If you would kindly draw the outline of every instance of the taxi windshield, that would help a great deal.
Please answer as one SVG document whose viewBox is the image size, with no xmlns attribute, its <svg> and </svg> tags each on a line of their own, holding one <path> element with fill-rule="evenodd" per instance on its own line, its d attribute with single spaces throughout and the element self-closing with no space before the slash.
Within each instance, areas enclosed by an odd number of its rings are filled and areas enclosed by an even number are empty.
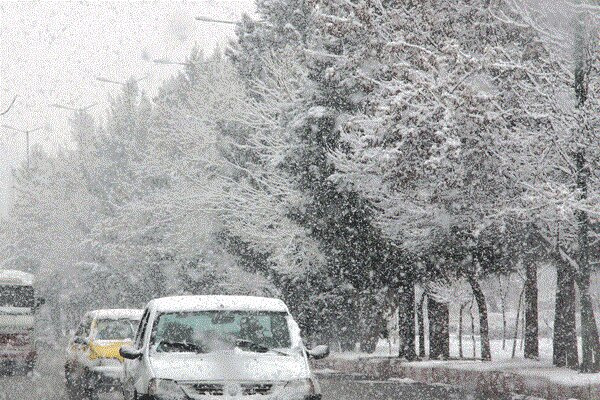
<svg viewBox="0 0 600 400">
<path fill-rule="evenodd" d="M 275 348 L 283 349 L 291 347 L 290 331 L 288 327 L 287 314 L 280 312 L 224 311 L 195 311 L 193 312 L 181 312 L 163 313 L 159 315 L 154 325 L 151 340 L 151 344 L 156 346 L 157 351 L 188 351 L 207 352 L 225 347 L 232 346 L 242 347 L 251 351 L 256 350 L 260 352 Z"/>
<path fill-rule="evenodd" d="M 130 319 L 102 319 L 97 321 L 97 323 L 95 339 L 100 340 L 118 340 L 131 339 L 134 337 L 138 322 Z"/>
</svg>

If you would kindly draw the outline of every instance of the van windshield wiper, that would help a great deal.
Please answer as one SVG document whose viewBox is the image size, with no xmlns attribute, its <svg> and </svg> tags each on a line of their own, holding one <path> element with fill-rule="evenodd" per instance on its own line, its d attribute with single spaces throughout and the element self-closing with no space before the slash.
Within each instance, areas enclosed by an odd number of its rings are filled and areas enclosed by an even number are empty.
<svg viewBox="0 0 600 400">
<path fill-rule="evenodd" d="M 205 349 L 201 346 L 193 343 L 181 342 L 164 341 L 160 341 L 156 349 L 160 349 L 166 352 L 170 349 L 186 352 L 206 353 Z"/>
<path fill-rule="evenodd" d="M 240 349 L 247 350 L 262 353 L 272 352 L 276 353 L 280 355 L 288 356 L 291 354 L 277 350 L 273 349 L 261 344 L 245 339 L 236 339 L 235 343 L 237 347 L 242 348 Z"/>
<path fill-rule="evenodd" d="M 2 310 L 0 308 L 0 315 L 9 315 L 13 316 L 22 315 L 27 315 L 27 313 L 22 312 L 18 311 L 14 311 Z"/>
</svg>

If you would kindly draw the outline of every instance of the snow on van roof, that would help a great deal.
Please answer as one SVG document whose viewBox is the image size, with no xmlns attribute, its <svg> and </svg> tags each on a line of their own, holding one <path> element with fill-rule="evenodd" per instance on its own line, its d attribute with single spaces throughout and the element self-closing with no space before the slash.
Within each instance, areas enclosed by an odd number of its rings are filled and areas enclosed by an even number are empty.
<svg viewBox="0 0 600 400">
<path fill-rule="evenodd" d="M 0 270 L 0 285 L 4 284 L 13 285 L 29 286 L 33 285 L 34 275 L 32 274 L 16 270 Z"/>
<path fill-rule="evenodd" d="M 97 319 L 125 319 L 140 320 L 143 314 L 143 310 L 137 309 L 103 309 L 97 310 L 89 311 L 86 315 L 92 318 Z"/>
<path fill-rule="evenodd" d="M 283 301 L 278 299 L 261 297 L 247 296 L 206 295 L 205 295 L 199 296 L 178 296 L 155 299 L 149 302 L 148 307 L 159 312 L 207 311 L 218 310 L 260 311 L 289 312 L 287 307 Z"/>
</svg>

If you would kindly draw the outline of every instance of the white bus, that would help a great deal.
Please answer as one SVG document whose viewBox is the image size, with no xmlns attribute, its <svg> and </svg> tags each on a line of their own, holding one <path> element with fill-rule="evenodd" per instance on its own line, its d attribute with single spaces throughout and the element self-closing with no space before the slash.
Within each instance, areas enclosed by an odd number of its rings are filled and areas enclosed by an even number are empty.
<svg viewBox="0 0 600 400">
<path fill-rule="evenodd" d="M 34 331 L 35 313 L 39 305 L 44 302 L 36 299 L 34 291 L 34 275 L 14 270 L 0 270 L 0 363 L 4 367 L 8 367 L 13 371 L 29 372 L 33 370 L 37 355 L 35 346 Z"/>
</svg>

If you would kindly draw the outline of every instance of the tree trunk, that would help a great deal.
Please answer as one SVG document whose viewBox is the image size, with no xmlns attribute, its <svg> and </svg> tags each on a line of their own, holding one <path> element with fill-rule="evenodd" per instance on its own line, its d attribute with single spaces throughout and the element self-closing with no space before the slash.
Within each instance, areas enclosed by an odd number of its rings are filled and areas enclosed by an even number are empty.
<svg viewBox="0 0 600 400">
<path fill-rule="evenodd" d="M 502 349 L 505 350 L 506 348 L 506 335 L 507 325 L 506 310 L 504 306 L 502 308 Z"/>
<path fill-rule="evenodd" d="M 419 346 L 419 351 L 418 353 L 419 357 L 424 358 L 425 356 L 425 330 L 424 323 L 425 313 L 423 309 L 425 301 L 428 295 L 424 292 L 422 296 L 420 301 L 417 306 L 418 324 Z"/>
<path fill-rule="evenodd" d="M 429 331 L 429 338 L 430 348 L 429 355 L 430 359 L 449 359 L 449 309 L 448 304 L 435 301 L 429 296 L 428 301 Z"/>
<path fill-rule="evenodd" d="M 469 309 L 471 325 L 471 331 L 472 351 L 473 357 L 475 360 L 476 356 L 476 345 L 475 332 L 475 328 L 473 310 L 473 305 L 474 299 L 472 299 L 470 305 Z"/>
<path fill-rule="evenodd" d="M 524 357 L 528 359 L 539 359 L 539 337 L 538 306 L 537 265 L 529 254 L 524 260 L 526 272 L 525 291 L 525 321 L 524 328 L 525 334 Z"/>
<path fill-rule="evenodd" d="M 468 280 L 473 292 L 478 307 L 480 328 L 481 356 L 482 360 L 489 361 L 491 360 L 491 356 L 489 334 L 487 308 L 485 296 L 478 281 L 472 277 L 468 277 Z"/>
<path fill-rule="evenodd" d="M 415 286 L 413 281 L 405 281 L 399 290 L 399 358 L 405 358 L 408 360 L 414 360 L 417 358 L 415 346 L 416 337 L 415 336 Z"/>
<path fill-rule="evenodd" d="M 553 341 L 553 364 L 558 367 L 564 367 L 575 368 L 578 364 L 578 353 L 576 323 L 576 298 L 574 274 L 570 266 L 557 260 L 557 278 Z"/>
<path fill-rule="evenodd" d="M 519 322 L 521 315 L 521 311 L 523 298 L 525 290 L 525 286 L 524 286 L 521 292 L 519 297 L 516 316 L 514 334 L 513 339 L 513 343 L 512 354 L 511 358 L 515 358 L 518 336 Z"/>
<path fill-rule="evenodd" d="M 467 305 L 469 303 L 463 303 L 462 305 L 461 303 L 459 310 L 458 331 L 458 336 L 459 358 L 464 358 L 463 349 L 463 344 L 462 340 L 463 332 L 463 315 L 464 309 Z"/>
<path fill-rule="evenodd" d="M 507 276 L 508 280 L 504 286 L 502 276 L 499 276 L 499 281 L 501 301 L 502 326 L 502 350 L 506 350 L 507 330 L 506 302 L 507 302 L 508 293 L 510 288 L 510 275 Z"/>
</svg>

